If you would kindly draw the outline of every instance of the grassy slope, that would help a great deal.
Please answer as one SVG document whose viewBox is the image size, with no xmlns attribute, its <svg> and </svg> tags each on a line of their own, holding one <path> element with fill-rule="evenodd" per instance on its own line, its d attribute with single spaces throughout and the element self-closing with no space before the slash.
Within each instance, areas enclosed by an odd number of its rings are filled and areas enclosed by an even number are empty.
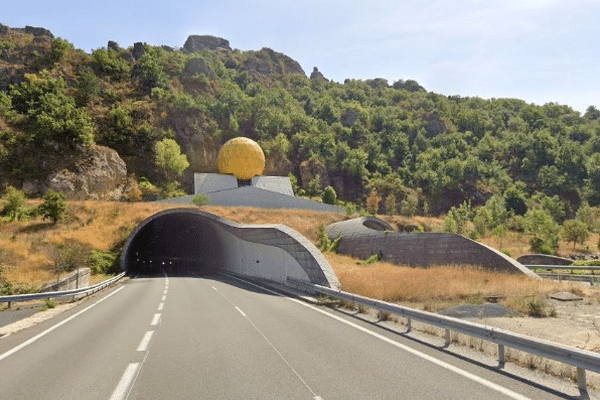
<svg viewBox="0 0 600 400">
<path fill-rule="evenodd" d="M 529 298 L 539 296 L 558 290 L 569 290 L 583 294 L 581 286 L 573 285 L 567 288 L 547 281 L 533 281 L 525 277 L 488 272 L 457 266 L 444 266 L 426 269 L 397 266 L 380 262 L 373 265 L 360 266 L 350 257 L 334 254 L 325 254 L 346 290 L 377 298 L 414 303 L 433 310 L 458 302 L 481 302 L 488 295 L 506 295 L 506 302 L 514 308 L 523 310 Z M 0 262 L 4 267 L 4 277 L 16 283 L 37 287 L 55 278 L 52 270 L 50 254 L 55 245 L 67 241 L 77 241 L 95 250 L 107 250 L 127 237 L 133 228 L 146 218 L 161 210 L 178 206 L 164 203 L 122 203 L 90 201 L 68 202 L 69 211 L 68 222 L 55 226 L 45 221 L 37 220 L 22 222 L 4 223 L 0 225 Z M 205 206 L 201 209 L 236 222 L 252 224 L 285 224 L 298 231 L 313 242 L 317 244 L 317 228 L 321 222 L 327 224 L 345 219 L 346 215 L 298 210 L 266 210 L 238 207 Z M 392 224 L 422 224 L 434 229 L 442 223 L 440 219 L 419 217 L 413 219 L 383 216 Z M 517 235 L 509 234 L 503 241 L 503 246 L 514 251 L 513 255 L 519 255 L 527 240 Z M 482 241 L 494 246 L 496 240 L 485 237 Z"/>
</svg>

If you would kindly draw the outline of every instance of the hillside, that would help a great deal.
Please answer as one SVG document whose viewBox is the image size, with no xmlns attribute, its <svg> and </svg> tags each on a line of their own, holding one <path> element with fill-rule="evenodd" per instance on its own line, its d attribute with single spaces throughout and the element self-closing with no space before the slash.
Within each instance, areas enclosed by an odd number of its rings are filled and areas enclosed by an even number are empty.
<svg viewBox="0 0 600 400">
<path fill-rule="evenodd" d="M 559 226 L 574 217 L 585 223 L 587 231 L 597 231 L 600 199 L 600 111 L 591 105 L 583 116 L 566 105 L 551 103 L 539 106 L 516 99 L 487 99 L 438 95 L 409 79 L 390 83 L 383 79 L 330 81 L 315 67 L 309 77 L 292 58 L 267 48 L 256 51 L 233 50 L 227 40 L 210 36 L 191 35 L 181 49 L 138 42 L 125 48 L 112 41 L 88 54 L 42 28 L 13 29 L 0 24 L 0 185 L 21 188 L 30 199 L 40 197 L 49 188 L 66 193 L 69 199 L 125 200 L 156 199 L 191 192 L 193 172 L 215 172 L 218 148 L 229 139 L 242 134 L 259 142 L 267 155 L 266 174 L 291 175 L 298 195 L 318 196 L 329 185 L 348 208 L 383 214 L 451 216 L 444 229 L 478 238 L 501 225 L 509 231 L 532 234 L 536 251 L 557 251 Z M 180 151 L 190 163 L 187 169 L 156 161 L 157 143 L 174 142 L 174 156 Z"/>
</svg>

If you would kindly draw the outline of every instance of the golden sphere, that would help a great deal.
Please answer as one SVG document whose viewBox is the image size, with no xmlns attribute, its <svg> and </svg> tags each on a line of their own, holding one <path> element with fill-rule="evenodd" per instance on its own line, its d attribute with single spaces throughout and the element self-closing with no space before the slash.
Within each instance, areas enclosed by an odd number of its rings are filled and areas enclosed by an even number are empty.
<svg viewBox="0 0 600 400">
<path fill-rule="evenodd" d="M 226 142 L 219 151 L 217 159 L 219 173 L 224 174 L 233 174 L 238 180 L 249 180 L 254 176 L 262 174 L 265 166 L 265 157 L 263 152 L 259 145 L 254 141 L 245 137 L 237 137 Z"/>
</svg>

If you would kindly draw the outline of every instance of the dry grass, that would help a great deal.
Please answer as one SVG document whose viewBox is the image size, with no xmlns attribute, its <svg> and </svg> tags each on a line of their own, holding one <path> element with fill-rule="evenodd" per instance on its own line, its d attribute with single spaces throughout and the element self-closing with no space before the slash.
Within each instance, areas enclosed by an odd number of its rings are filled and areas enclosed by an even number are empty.
<svg viewBox="0 0 600 400">
<path fill-rule="evenodd" d="M 138 224 L 144 219 L 161 210 L 173 206 L 153 203 L 141 203 L 133 204 L 91 201 L 68 202 L 68 217 L 65 223 L 55 225 L 41 220 L 24 221 L 0 224 L 0 264 L 3 268 L 3 277 L 12 282 L 37 287 L 55 279 L 49 255 L 55 245 L 67 241 L 80 243 L 91 249 L 107 250 L 129 233 Z M 30 201 L 28 207 L 36 205 L 36 201 Z"/>
<path fill-rule="evenodd" d="M 435 311 L 459 302 L 482 302 L 487 295 L 506 296 L 505 302 L 514 308 L 526 307 L 527 299 L 533 296 L 543 297 L 551 291 L 565 290 L 565 286 L 547 281 L 536 281 L 523 276 L 490 272 L 463 266 L 442 266 L 424 269 L 401 266 L 381 262 L 363 266 L 356 265 L 357 260 L 346 256 L 327 253 L 327 257 L 345 290 L 367 296 L 386 300 L 412 303 L 416 306 Z M 155 203 L 126 203 L 91 201 L 68 202 L 68 222 L 54 226 L 44 221 L 38 220 L 0 224 L 0 264 L 3 268 L 4 277 L 16 283 L 38 286 L 55 279 L 48 254 L 59 243 L 74 241 L 96 250 L 107 250 L 124 240 L 141 221 L 162 210 L 180 206 L 175 204 Z M 349 218 L 341 214 L 295 210 L 259 209 L 240 207 L 203 206 L 202 210 L 239 223 L 252 224 L 284 224 L 296 230 L 316 244 L 318 225 L 340 221 Z M 403 224 L 415 224 L 435 229 L 443 220 L 423 217 L 411 219 L 399 216 L 385 217 L 392 225 Z M 504 241 L 503 248 L 519 249 L 528 241 L 517 235 L 508 236 Z M 570 290 L 583 294 L 581 285 L 573 285 Z M 493 246 L 493 238 L 482 241 Z M 35 205 L 36 201 L 30 201 L 29 206 Z"/>
<path fill-rule="evenodd" d="M 380 262 L 372 265 L 357 265 L 355 258 L 334 254 L 327 254 L 328 259 L 343 286 L 344 290 L 362 295 L 387 301 L 411 303 L 427 310 L 436 311 L 458 303 L 482 303 L 487 296 L 502 296 L 509 307 L 526 313 L 529 299 L 545 297 L 549 293 L 565 290 L 590 295 L 598 295 L 598 290 L 591 288 L 586 288 L 576 284 L 571 285 L 544 280 L 536 280 L 520 275 L 495 272 L 477 269 L 469 266 L 439 266 L 428 268 L 416 268 Z"/>
</svg>

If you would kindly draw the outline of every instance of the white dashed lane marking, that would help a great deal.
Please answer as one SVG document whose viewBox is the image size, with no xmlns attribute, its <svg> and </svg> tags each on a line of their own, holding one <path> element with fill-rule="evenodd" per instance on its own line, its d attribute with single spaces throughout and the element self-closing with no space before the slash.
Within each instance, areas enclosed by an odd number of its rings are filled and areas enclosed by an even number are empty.
<svg viewBox="0 0 600 400">
<path fill-rule="evenodd" d="M 158 325 L 161 315 L 160 313 L 155 313 L 151 323 L 151 326 L 155 326 Z"/>
<path fill-rule="evenodd" d="M 137 349 L 138 352 L 144 352 L 148 350 L 148 347 L 151 339 L 154 333 L 154 331 L 147 331 L 141 341 Z"/>
</svg>

